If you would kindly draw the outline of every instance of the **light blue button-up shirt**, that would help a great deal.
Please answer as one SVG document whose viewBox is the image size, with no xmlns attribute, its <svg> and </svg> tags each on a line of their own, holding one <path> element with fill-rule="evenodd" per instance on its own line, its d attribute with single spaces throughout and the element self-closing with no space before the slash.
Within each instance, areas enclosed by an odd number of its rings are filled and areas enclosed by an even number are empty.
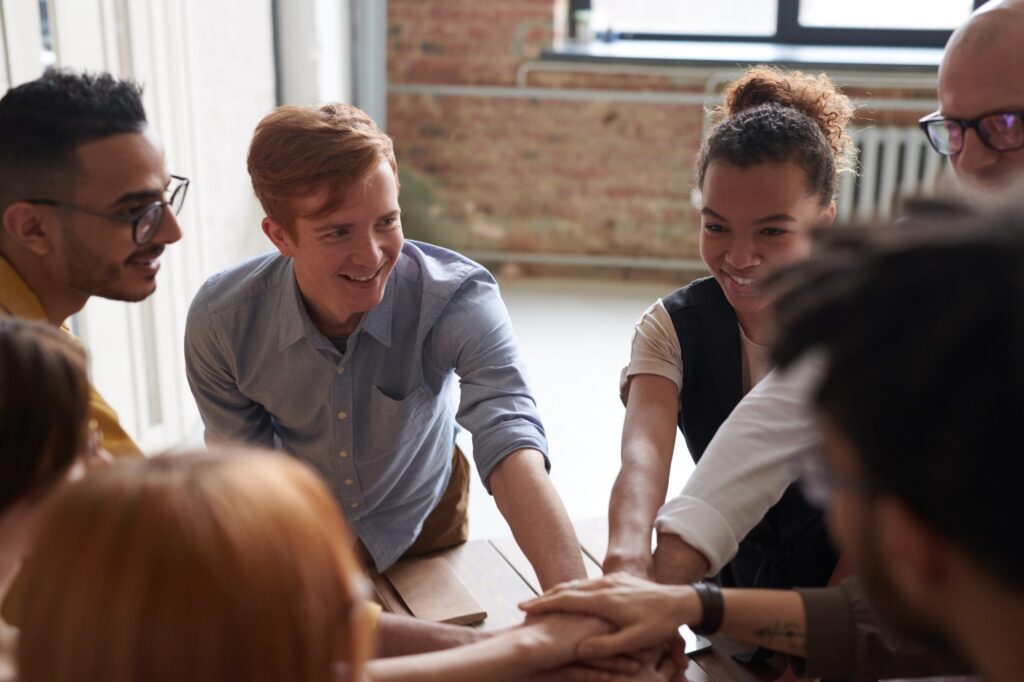
<svg viewBox="0 0 1024 682">
<path fill-rule="evenodd" d="M 389 566 L 411 545 L 448 484 L 457 422 L 472 433 L 475 464 L 485 485 L 493 468 L 506 456 L 523 447 L 548 451 L 544 431 L 526 380 L 511 324 L 494 279 L 483 267 L 449 250 L 407 240 L 387 283 L 382 302 L 363 316 L 343 355 L 313 324 L 300 297 L 291 260 L 275 252 L 258 256 L 210 278 L 198 292 L 189 311 L 185 342 L 187 376 L 205 425 L 207 440 L 242 442 L 283 449 L 308 463 L 320 473 L 381 570 Z M 461 383 L 461 399 L 456 414 L 452 392 L 456 375 Z"/>
</svg>

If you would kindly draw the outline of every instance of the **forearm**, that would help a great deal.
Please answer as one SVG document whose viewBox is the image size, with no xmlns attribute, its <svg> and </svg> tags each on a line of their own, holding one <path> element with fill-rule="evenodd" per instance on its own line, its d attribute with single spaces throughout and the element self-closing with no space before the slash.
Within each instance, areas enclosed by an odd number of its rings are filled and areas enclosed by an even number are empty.
<svg viewBox="0 0 1024 682">
<path fill-rule="evenodd" d="M 655 515 L 666 497 L 669 473 L 669 463 L 657 454 L 652 447 L 639 445 L 623 451 L 622 467 L 613 486 L 609 507 L 609 535 L 608 558 L 616 561 L 651 552 L 651 540 Z"/>
<path fill-rule="evenodd" d="M 450 650 L 438 651 L 416 655 L 382 659 L 371 661 L 367 667 L 369 677 L 376 682 L 401 682 L 414 680 L 424 682 L 458 682 L 462 680 L 513 680 L 526 674 L 520 652 L 501 640 L 493 641 L 488 640 Z"/>
<path fill-rule="evenodd" d="M 707 575 L 710 569 L 709 561 L 701 552 L 677 535 L 669 533 L 659 533 L 656 549 L 654 553 L 654 578 L 658 583 L 682 585 L 697 582 Z"/>
<path fill-rule="evenodd" d="M 798 593 L 791 590 L 723 589 L 724 615 L 720 632 L 734 639 L 795 656 L 806 657 L 807 651 L 806 640 L 807 621 L 803 602 Z"/>
<path fill-rule="evenodd" d="M 570 520 L 545 470 L 542 453 L 532 449 L 523 449 L 508 455 L 491 473 L 489 480 L 497 506 L 511 528 L 514 538 L 533 567 L 544 590 L 564 581 L 586 577 L 579 544 Z"/>
<path fill-rule="evenodd" d="M 381 613 L 377 628 L 376 655 L 380 658 L 403 656 L 441 650 L 466 645 L 480 640 L 485 636 L 480 631 L 473 628 L 451 625 L 386 613 Z"/>
<path fill-rule="evenodd" d="M 624 570 L 646 577 L 652 577 L 651 562 L 651 538 L 656 514 L 665 499 L 675 440 L 678 405 L 678 388 L 672 381 L 657 375 L 639 375 L 632 378 L 622 436 L 622 466 L 613 488 L 609 509 L 609 546 L 604 565 L 605 571 Z"/>
<path fill-rule="evenodd" d="M 459 682 L 463 680 L 487 680 L 495 682 L 519 679 L 531 673 L 565 664 L 575 659 L 578 642 L 585 637 L 609 631 L 608 626 L 597 619 L 561 616 L 543 619 L 498 633 L 457 649 L 371 661 L 368 666 L 369 677 L 376 682 L 402 682 L 414 680 L 418 682 Z"/>
</svg>

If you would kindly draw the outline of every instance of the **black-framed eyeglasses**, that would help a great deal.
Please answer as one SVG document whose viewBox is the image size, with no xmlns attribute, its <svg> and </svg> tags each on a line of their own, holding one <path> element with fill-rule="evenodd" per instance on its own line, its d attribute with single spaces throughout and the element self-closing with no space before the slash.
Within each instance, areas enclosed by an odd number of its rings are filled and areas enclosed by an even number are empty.
<svg viewBox="0 0 1024 682">
<path fill-rule="evenodd" d="M 53 206 L 97 217 L 131 224 L 133 242 L 138 245 L 145 245 L 150 241 L 159 229 L 162 222 L 165 206 L 169 206 L 175 215 L 179 213 L 183 205 L 190 182 L 188 178 L 172 175 L 170 184 L 167 189 L 169 197 L 167 200 L 157 200 L 141 208 L 129 216 L 121 216 L 98 212 L 70 203 L 49 199 L 25 199 L 25 203 Z"/>
<path fill-rule="evenodd" d="M 919 119 L 919 125 L 926 135 L 932 147 L 940 154 L 946 156 L 955 156 L 962 151 L 967 130 L 973 128 L 983 143 L 992 150 L 1001 152 L 1014 151 L 1024 148 L 1024 110 L 1014 112 L 994 112 L 972 119 L 960 119 L 944 116 L 937 112 Z"/>
</svg>

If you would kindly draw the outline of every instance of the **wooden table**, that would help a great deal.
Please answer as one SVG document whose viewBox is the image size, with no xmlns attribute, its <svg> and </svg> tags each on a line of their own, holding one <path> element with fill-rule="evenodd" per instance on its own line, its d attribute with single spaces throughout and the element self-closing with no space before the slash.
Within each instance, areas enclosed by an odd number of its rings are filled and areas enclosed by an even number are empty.
<svg viewBox="0 0 1024 682">
<path fill-rule="evenodd" d="M 518 604 L 542 592 L 534 571 L 514 540 L 510 537 L 493 540 L 476 540 L 440 553 L 466 588 L 487 613 L 487 618 L 475 626 L 487 631 L 519 625 L 525 617 Z M 686 672 L 686 679 L 692 682 L 760 682 L 779 679 L 782 671 L 782 662 L 742 664 L 731 659 L 732 654 L 749 651 L 754 648 L 721 636 L 712 636 L 712 648 L 693 655 Z M 607 549 L 607 522 L 601 518 L 575 522 L 575 526 L 587 572 L 593 578 L 602 575 L 600 566 Z M 387 611 L 412 615 L 387 579 L 378 574 L 371 574 L 379 599 Z"/>
</svg>

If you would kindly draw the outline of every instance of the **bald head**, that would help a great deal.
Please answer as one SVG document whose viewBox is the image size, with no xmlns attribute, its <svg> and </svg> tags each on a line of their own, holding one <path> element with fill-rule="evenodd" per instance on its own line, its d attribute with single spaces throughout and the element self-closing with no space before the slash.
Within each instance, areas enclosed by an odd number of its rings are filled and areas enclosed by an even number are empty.
<svg viewBox="0 0 1024 682">
<path fill-rule="evenodd" d="M 984 5 L 953 33 L 947 45 L 939 72 L 938 90 L 941 114 L 957 118 L 971 119 L 993 112 L 1024 111 L 1024 0 L 995 0 Z M 982 144 L 975 131 L 968 131 L 962 152 L 949 160 L 959 180 L 969 185 L 1000 188 L 1018 174 L 1024 173 L 1024 150 L 1005 152 L 994 151 Z"/>
</svg>

